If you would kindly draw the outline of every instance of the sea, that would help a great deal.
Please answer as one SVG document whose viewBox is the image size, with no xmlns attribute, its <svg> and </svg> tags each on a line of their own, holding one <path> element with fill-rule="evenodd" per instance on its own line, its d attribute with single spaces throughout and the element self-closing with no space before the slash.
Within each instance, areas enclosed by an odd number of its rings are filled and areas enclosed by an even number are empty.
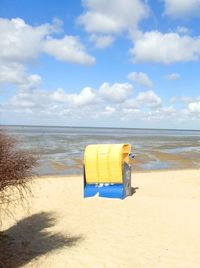
<svg viewBox="0 0 200 268">
<path fill-rule="evenodd" d="M 38 159 L 38 165 L 36 171 L 38 175 L 55 175 L 82 174 L 83 166 L 83 158 L 85 147 L 89 144 L 129 143 L 132 147 L 132 153 L 136 156 L 131 164 L 133 171 L 141 172 L 145 171 L 158 170 L 183 169 L 190 168 L 200 168 L 200 130 L 191 130 L 147 129 L 121 128 L 106 128 L 84 127 L 26 126 L 0 126 L 1 128 L 18 141 L 18 145 L 21 149 L 31 151 Z"/>
</svg>

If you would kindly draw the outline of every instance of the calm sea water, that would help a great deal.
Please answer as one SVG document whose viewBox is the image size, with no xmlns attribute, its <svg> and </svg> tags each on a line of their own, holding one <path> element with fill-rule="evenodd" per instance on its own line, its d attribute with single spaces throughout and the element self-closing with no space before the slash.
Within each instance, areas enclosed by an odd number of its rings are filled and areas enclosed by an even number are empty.
<svg viewBox="0 0 200 268">
<path fill-rule="evenodd" d="M 58 127 L 28 126 L 1 126 L 19 141 L 19 147 L 30 150 L 39 157 L 39 165 L 36 171 L 40 174 L 78 174 L 82 172 L 82 162 L 84 150 L 87 144 L 106 143 L 130 143 L 132 146 L 132 151 L 135 155 L 135 160 L 133 163 L 133 169 L 138 170 L 172 169 L 177 168 L 200 168 L 200 131 L 183 130 L 133 129 L 99 128 Z"/>
</svg>

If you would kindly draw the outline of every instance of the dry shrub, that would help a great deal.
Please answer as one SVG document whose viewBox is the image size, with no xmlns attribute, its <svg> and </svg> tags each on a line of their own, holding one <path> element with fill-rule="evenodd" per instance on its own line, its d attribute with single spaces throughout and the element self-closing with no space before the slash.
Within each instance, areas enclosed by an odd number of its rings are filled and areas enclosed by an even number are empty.
<svg viewBox="0 0 200 268">
<path fill-rule="evenodd" d="M 0 131 L 0 208 L 2 213 L 2 206 L 5 212 L 5 205 L 11 203 L 17 199 L 23 200 L 25 197 L 28 190 L 29 192 L 29 183 L 34 176 L 33 168 L 37 162 L 36 158 L 30 152 L 23 150 L 19 149 L 17 145 L 17 141 L 9 136 L 6 132 Z M 6 209 L 6 214 L 8 211 L 6 207 Z"/>
</svg>

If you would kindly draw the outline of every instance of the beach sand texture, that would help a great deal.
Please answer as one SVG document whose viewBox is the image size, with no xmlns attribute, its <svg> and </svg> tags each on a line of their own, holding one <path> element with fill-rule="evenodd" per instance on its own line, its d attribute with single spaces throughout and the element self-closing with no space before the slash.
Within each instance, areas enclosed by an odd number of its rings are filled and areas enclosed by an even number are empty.
<svg viewBox="0 0 200 268">
<path fill-rule="evenodd" d="M 11 218 L 5 221 L 3 227 L 8 235 L 14 238 L 19 252 L 11 267 L 36 267 L 61 268 L 88 267 L 101 268 L 105 267 L 156 268 L 160 267 L 177 268 L 200 267 L 200 170 L 181 170 L 177 171 L 166 171 L 139 173 L 133 174 L 132 186 L 136 188 L 133 196 L 123 200 L 107 199 L 96 197 L 83 200 L 82 176 L 56 177 L 45 177 L 36 179 L 33 185 L 33 196 L 30 201 L 29 211 L 20 208 L 15 211 L 15 219 Z M 20 221 L 17 226 L 15 221 Z"/>
</svg>

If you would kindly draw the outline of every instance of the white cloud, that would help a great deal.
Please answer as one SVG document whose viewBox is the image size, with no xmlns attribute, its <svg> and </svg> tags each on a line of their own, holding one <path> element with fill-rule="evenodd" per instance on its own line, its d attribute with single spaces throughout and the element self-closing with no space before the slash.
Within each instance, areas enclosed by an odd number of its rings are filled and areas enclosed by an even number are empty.
<svg viewBox="0 0 200 268">
<path fill-rule="evenodd" d="M 180 79 L 180 74 L 176 73 L 170 73 L 172 74 L 167 74 L 165 77 L 165 79 L 173 81 L 176 80 Z"/>
<path fill-rule="evenodd" d="M 74 99 L 74 103 L 76 106 L 80 106 L 93 105 L 97 103 L 98 102 L 98 98 L 96 93 L 93 89 L 89 87 L 85 87 L 80 93 L 81 94 L 76 95 Z"/>
<path fill-rule="evenodd" d="M 92 33 L 119 33 L 130 28 L 136 28 L 140 20 L 148 15 L 148 9 L 147 5 L 143 2 L 139 0 L 115 0 L 114 5 L 112 1 L 102 0 L 84 0 L 83 4 L 85 11 L 82 15 L 78 17 L 78 23 L 84 26 L 86 31 Z"/>
<path fill-rule="evenodd" d="M 17 63 L 13 63 L 3 64 L 4 63 L 0 64 L 0 84 L 7 84 L 9 83 L 14 84 L 18 84 L 23 83 L 24 79 L 25 67 L 24 69 L 23 65 Z"/>
<path fill-rule="evenodd" d="M 41 53 L 46 52 L 56 57 L 57 59 L 69 62 L 77 63 L 86 64 L 94 63 L 94 58 L 87 54 L 84 47 L 81 43 L 77 37 L 65 35 L 63 39 L 56 39 L 49 36 L 52 34 L 60 30 L 60 26 L 61 22 L 57 20 L 54 21 L 54 24 L 48 24 L 48 23 L 37 26 L 34 27 L 25 23 L 22 19 L 18 18 L 9 20 L 0 18 L 0 23 L 0 60 L 8 62 L 8 61 L 22 63 L 26 63 L 32 60 L 37 58 Z"/>
<path fill-rule="evenodd" d="M 116 112 L 116 108 L 115 107 L 107 106 L 106 105 L 105 110 L 103 113 L 107 115 L 112 115 Z"/>
<path fill-rule="evenodd" d="M 13 118 L 18 118 L 15 116 L 26 118 L 34 118 L 36 123 L 44 122 L 54 122 L 55 125 L 63 121 L 63 124 L 69 124 L 77 123 L 82 125 L 86 124 L 92 124 L 98 120 L 98 125 L 107 122 L 114 124 L 119 125 L 121 121 L 130 123 L 130 120 L 134 120 L 134 122 L 141 122 L 141 124 L 151 122 L 151 126 L 157 122 L 161 123 L 162 121 L 164 127 L 167 119 L 175 125 L 179 122 L 183 122 L 193 120 L 195 123 L 200 117 L 200 103 L 198 98 L 192 102 L 188 103 L 185 109 L 176 109 L 172 106 L 162 106 L 162 100 L 153 90 L 142 92 L 135 96 L 130 94 L 121 95 L 121 89 L 118 98 L 113 99 L 111 92 L 114 93 L 117 85 L 118 88 L 123 88 L 124 84 L 116 83 L 110 86 L 108 83 L 104 83 L 96 90 L 90 87 L 85 87 L 79 92 L 71 94 L 62 89 L 58 89 L 53 91 L 49 91 L 40 89 L 40 77 L 34 75 L 29 78 L 30 84 L 26 83 L 26 87 L 19 86 L 18 90 L 15 96 L 11 97 L 7 103 L 0 105 L 1 112 L 4 116 L 9 114 Z M 102 88 L 109 88 L 109 99 L 107 95 L 102 95 Z"/>
<path fill-rule="evenodd" d="M 162 102 L 161 98 L 153 91 L 151 90 L 148 91 L 139 93 L 136 99 L 140 104 L 141 105 L 147 105 L 147 106 L 152 108 L 159 107 L 161 106 Z"/>
<path fill-rule="evenodd" d="M 41 81 L 42 80 L 40 76 L 36 74 L 31 74 L 33 75 L 29 75 L 27 79 L 28 79 L 28 80 L 31 84 L 38 85 Z"/>
<path fill-rule="evenodd" d="M 111 85 L 108 83 L 104 83 L 96 90 L 90 87 L 85 87 L 79 92 L 71 94 L 67 93 L 64 89 L 58 89 L 53 91 L 49 91 L 40 89 L 40 78 L 36 75 L 29 76 L 29 84 L 28 82 L 24 85 L 20 85 L 15 96 L 11 97 L 7 104 L 2 105 L 1 109 L 5 111 L 7 110 L 23 114 L 31 114 L 35 116 L 41 115 L 42 116 L 70 116 L 70 118 L 78 118 L 84 121 L 86 117 L 89 118 L 97 118 L 103 116 L 109 116 L 120 120 L 128 114 L 134 116 L 144 116 L 149 108 L 152 112 L 162 108 L 162 101 L 159 96 L 158 97 L 154 91 L 141 92 L 135 97 L 132 96 L 133 87 L 127 83 L 115 83 Z"/>
<path fill-rule="evenodd" d="M 140 105 L 140 104 L 137 100 L 136 98 L 129 98 L 124 102 L 123 107 L 126 109 L 132 109 L 130 110 L 134 109 L 137 109 Z"/>
<path fill-rule="evenodd" d="M 189 29 L 185 27 L 180 26 L 179 25 L 176 29 L 177 32 L 181 34 L 188 34 L 189 33 Z"/>
<path fill-rule="evenodd" d="M 186 35 L 182 36 L 176 33 L 168 33 L 164 34 L 160 32 L 156 31 L 150 31 L 152 32 L 140 33 L 134 41 L 134 47 L 130 51 L 133 57 L 134 61 L 141 62 L 153 62 L 166 64 L 178 62 L 191 61 L 198 60 L 200 55 L 200 37 L 191 37 Z"/>
<path fill-rule="evenodd" d="M 75 107 L 91 105 L 96 104 L 99 100 L 98 96 L 96 91 L 89 87 L 85 87 L 79 92 L 81 93 L 68 94 L 62 89 L 58 89 L 51 93 L 50 98 L 52 100 L 58 102 L 64 103 L 68 103 L 69 106 L 77 106 Z"/>
<path fill-rule="evenodd" d="M 200 0 L 164 0 L 165 2 L 165 14 L 170 16 L 174 18 L 184 18 L 192 16 L 199 15 L 200 13 Z"/>
<path fill-rule="evenodd" d="M 178 98 L 174 96 L 171 96 L 169 99 L 169 103 L 172 104 L 176 104 L 174 103 L 178 102 Z"/>
<path fill-rule="evenodd" d="M 151 80 L 148 76 L 148 75 L 142 72 L 136 73 L 138 72 L 132 72 L 128 74 L 128 79 L 133 81 L 137 83 L 138 84 L 142 85 L 146 87 L 151 87 L 153 86 L 153 82 Z"/>
<path fill-rule="evenodd" d="M 17 62 L 21 62 L 19 63 L 30 61 L 34 59 L 38 56 L 41 51 L 41 42 L 44 38 L 48 34 L 52 33 L 53 29 L 50 24 L 45 24 L 35 27 L 33 27 L 25 23 L 22 19 L 18 18 L 9 20 L 10 19 L 6 19 L 0 18 L 0 59 L 6 61 Z"/>
<path fill-rule="evenodd" d="M 86 64 L 90 65 L 95 63 L 95 58 L 87 54 L 85 48 L 80 42 L 78 38 L 73 36 L 65 36 L 65 37 L 61 39 L 57 39 L 49 38 L 43 42 L 43 50 L 47 53 L 53 56 L 58 60 L 73 63 Z"/>
<path fill-rule="evenodd" d="M 74 97 L 69 97 L 74 95 L 70 94 L 72 95 L 70 95 L 65 92 L 62 88 L 58 88 L 58 89 L 51 93 L 50 95 L 50 99 L 57 102 L 70 102 L 70 100 Z"/>
<path fill-rule="evenodd" d="M 161 110 L 164 114 L 169 116 L 177 114 L 176 113 L 176 109 L 172 106 L 167 106 L 169 107 L 165 107 L 161 108 Z"/>
<path fill-rule="evenodd" d="M 100 111 L 105 110 L 105 114 L 110 114 L 115 112 L 116 107 L 114 107 L 115 103 L 117 106 L 120 102 L 124 102 L 129 96 L 132 92 L 132 86 L 127 83 L 116 83 L 112 85 L 104 83 L 96 90 L 90 87 L 85 87 L 79 92 L 71 94 L 67 93 L 65 90 L 60 88 L 52 91 L 43 90 L 39 88 L 40 77 L 36 75 L 31 75 L 25 85 L 20 85 L 16 95 L 9 100 L 9 105 L 15 109 L 29 108 L 34 110 L 38 109 L 42 111 L 52 111 L 52 107 L 58 107 L 60 111 L 67 108 L 74 111 L 78 110 L 83 117 L 81 111 L 91 109 L 95 106 L 96 111 L 100 106 Z M 111 107 L 110 103 L 114 104 Z"/>
<path fill-rule="evenodd" d="M 139 93 L 135 98 L 131 97 L 132 98 L 127 98 L 125 102 L 124 102 L 122 106 L 126 109 L 143 110 L 143 108 L 150 108 L 151 110 L 160 109 L 162 106 L 162 99 L 152 90 L 147 90 L 149 91 L 144 91 Z"/>
<path fill-rule="evenodd" d="M 182 96 L 180 99 L 180 101 L 187 104 L 198 101 L 199 99 L 200 101 L 200 96 L 199 98 L 195 98 L 187 96 Z"/>
<path fill-rule="evenodd" d="M 196 113 L 200 114 L 200 101 L 195 101 L 197 102 L 193 102 L 188 104 L 188 108 L 189 112 Z"/>
<path fill-rule="evenodd" d="M 114 2 L 105 0 L 82 0 L 84 11 L 77 19 L 77 23 L 83 26 L 86 31 L 91 34 L 90 39 L 94 42 L 96 47 L 101 49 L 110 46 L 114 41 L 114 36 L 122 34 L 124 31 L 130 35 L 132 31 L 135 32 L 138 27 L 139 22 L 143 19 L 147 17 L 149 13 L 149 8 L 146 1 L 138 0 L 115 0 Z"/>
<path fill-rule="evenodd" d="M 114 41 L 114 37 L 110 35 L 100 35 L 92 34 L 90 38 L 91 41 L 94 42 L 96 47 L 100 49 L 103 49 L 111 45 Z"/>
<path fill-rule="evenodd" d="M 46 23 L 38 26 L 32 26 L 25 23 L 23 19 L 17 18 L 9 20 L 9 19 L 0 18 L 0 63 L 1 67 L 0 80 L 5 83 L 9 82 L 12 83 L 20 83 L 20 81 L 25 75 L 25 65 L 39 57 L 39 55 L 45 52 L 54 56 L 60 60 L 81 64 L 91 64 L 95 62 L 95 59 L 86 52 L 85 48 L 77 37 L 69 36 L 65 35 L 63 39 L 58 39 L 51 37 L 51 35 L 61 31 L 61 27 L 62 21 L 56 20 L 51 24 Z M 7 74 L 5 75 L 6 70 Z"/>
<path fill-rule="evenodd" d="M 9 100 L 8 105 L 9 108 L 15 110 L 20 110 L 21 108 L 22 112 L 24 108 L 30 109 L 33 113 L 34 109 L 38 109 L 40 110 L 48 105 L 48 95 L 46 91 L 37 89 L 27 88 L 26 89 L 22 88 L 24 89 L 19 89 L 15 95 Z"/>
<path fill-rule="evenodd" d="M 59 39 L 54 38 L 50 35 L 62 32 L 62 22 L 56 18 L 51 25 L 48 23 L 37 26 L 32 26 L 28 24 L 23 20 L 19 18 L 9 20 L 9 19 L 0 18 L 0 84 L 7 84 L 20 85 L 24 87 L 30 87 L 30 83 L 34 84 L 37 82 L 32 80 L 37 79 L 42 80 L 38 75 L 28 75 L 26 66 L 31 62 L 39 57 L 43 53 L 49 54 L 55 57 L 56 59 L 71 63 L 91 65 L 95 62 L 95 58 L 89 55 L 78 37 L 70 36 L 65 35 L 63 38 Z"/>
<path fill-rule="evenodd" d="M 40 76 L 36 74 L 32 74 L 32 75 L 27 74 L 26 69 L 22 64 L 16 63 L 9 63 L 5 64 L 5 63 L 0 65 L 0 84 L 13 84 L 21 87 L 27 87 L 29 88 L 37 86 L 41 81 L 42 80 Z"/>
<path fill-rule="evenodd" d="M 114 102 L 122 102 L 126 100 L 131 94 L 133 90 L 133 88 L 131 84 L 127 83 L 116 83 L 112 85 L 111 85 L 108 83 L 103 83 L 101 87 L 99 88 L 99 92 L 100 96 L 106 100 Z"/>
</svg>

